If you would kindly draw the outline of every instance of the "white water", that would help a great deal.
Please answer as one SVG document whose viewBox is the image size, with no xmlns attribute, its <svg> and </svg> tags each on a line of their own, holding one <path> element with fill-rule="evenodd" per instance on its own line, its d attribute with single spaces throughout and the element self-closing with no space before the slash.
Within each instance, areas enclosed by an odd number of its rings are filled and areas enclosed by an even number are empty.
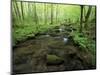
<svg viewBox="0 0 100 75">
<path fill-rule="evenodd" d="M 68 41 L 68 38 L 65 38 L 64 36 L 63 41 L 65 43 L 69 42 Z"/>
<path fill-rule="evenodd" d="M 64 30 L 60 28 L 59 27 L 59 31 L 62 32 Z"/>
<path fill-rule="evenodd" d="M 51 36 L 48 34 L 44 36 L 49 37 Z"/>
</svg>

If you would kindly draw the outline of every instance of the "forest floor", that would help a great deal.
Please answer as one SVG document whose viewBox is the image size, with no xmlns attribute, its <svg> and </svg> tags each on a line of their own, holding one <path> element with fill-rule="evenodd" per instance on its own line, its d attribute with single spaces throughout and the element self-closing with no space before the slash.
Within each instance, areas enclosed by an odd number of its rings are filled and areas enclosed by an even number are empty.
<svg viewBox="0 0 100 75">
<path fill-rule="evenodd" d="M 38 34 L 35 38 L 32 38 L 20 43 L 13 48 L 13 72 L 16 73 L 28 73 L 35 72 L 33 73 L 42 72 L 48 72 L 65 71 L 80 70 L 95 69 L 96 67 L 96 66 L 90 63 L 93 61 L 93 55 L 88 51 L 84 49 L 85 50 L 81 50 L 74 42 L 72 38 L 70 38 L 64 34 L 69 34 L 67 33 L 69 32 L 65 31 L 61 33 L 57 31 L 52 31 L 52 30 L 47 33 L 49 34 L 40 34 L 42 35 Z M 64 42 L 63 38 L 67 37 L 65 38 L 67 38 L 67 42 Z M 55 30 L 58 29 L 57 27 Z"/>
</svg>

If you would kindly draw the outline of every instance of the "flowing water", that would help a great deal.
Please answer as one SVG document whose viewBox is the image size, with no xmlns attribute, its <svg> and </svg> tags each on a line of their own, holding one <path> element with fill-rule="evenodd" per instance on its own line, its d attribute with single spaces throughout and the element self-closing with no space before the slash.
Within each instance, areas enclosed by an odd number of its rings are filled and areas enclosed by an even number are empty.
<svg viewBox="0 0 100 75">
<path fill-rule="evenodd" d="M 91 64 L 93 56 L 92 55 L 92 54 L 85 50 L 81 50 L 78 46 L 76 46 L 72 39 L 69 38 L 63 35 L 60 34 L 62 33 L 57 33 L 59 34 L 55 34 L 51 35 L 52 34 L 40 35 L 35 38 L 36 39 L 32 39 L 26 40 L 26 41 L 19 44 L 15 47 L 13 49 L 13 72 L 16 73 L 28 73 L 35 72 L 33 73 L 40 72 L 46 72 L 63 71 L 79 70 L 94 69 L 95 67 L 95 66 Z M 49 62 L 49 58 L 48 60 L 47 56 L 52 56 L 60 58 L 59 60 L 54 60 Z M 53 57 L 50 58 L 53 59 Z"/>
</svg>

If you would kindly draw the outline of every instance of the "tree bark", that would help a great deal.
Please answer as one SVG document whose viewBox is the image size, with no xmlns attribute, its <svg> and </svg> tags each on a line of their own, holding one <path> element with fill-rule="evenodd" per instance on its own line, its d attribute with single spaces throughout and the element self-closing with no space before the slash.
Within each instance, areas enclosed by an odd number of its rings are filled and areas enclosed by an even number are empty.
<svg viewBox="0 0 100 75">
<path fill-rule="evenodd" d="M 82 32 L 83 26 L 83 5 L 80 6 L 81 11 L 80 18 L 80 32 Z"/>
<path fill-rule="evenodd" d="M 19 8 L 17 2 L 15 2 L 16 7 L 19 18 L 20 18 L 20 13 Z"/>
<path fill-rule="evenodd" d="M 53 24 L 53 4 L 51 4 L 51 24 Z"/>
<path fill-rule="evenodd" d="M 47 24 L 47 9 L 46 8 L 47 6 L 44 2 L 44 24 Z"/>
<path fill-rule="evenodd" d="M 38 19 L 36 7 L 36 3 L 34 3 L 34 21 L 37 25 L 38 22 Z"/>
<path fill-rule="evenodd" d="M 89 6 L 88 11 L 85 17 L 85 22 L 87 22 L 91 13 L 92 6 Z"/>
<path fill-rule="evenodd" d="M 17 10 L 14 3 L 13 4 L 14 11 L 15 13 L 15 17 L 18 17 Z"/>
<path fill-rule="evenodd" d="M 56 23 L 58 23 L 58 5 L 56 5 Z"/>
<path fill-rule="evenodd" d="M 87 24 L 90 14 L 91 14 L 92 6 L 89 6 L 88 9 L 87 13 L 85 17 L 85 27 L 87 30 L 88 26 Z"/>
<path fill-rule="evenodd" d="M 21 17 L 18 5 L 16 1 L 14 1 L 14 5 L 16 12 L 15 10 L 17 19 L 19 22 L 21 21 Z"/>
<path fill-rule="evenodd" d="M 23 4 L 21 0 L 21 8 L 22 16 L 22 20 L 24 20 L 24 15 L 23 8 Z"/>
</svg>

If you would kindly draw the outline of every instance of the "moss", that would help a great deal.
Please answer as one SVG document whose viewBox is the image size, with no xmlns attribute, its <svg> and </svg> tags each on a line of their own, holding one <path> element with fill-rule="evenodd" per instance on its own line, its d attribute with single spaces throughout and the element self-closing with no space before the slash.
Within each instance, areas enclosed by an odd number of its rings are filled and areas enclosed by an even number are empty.
<svg viewBox="0 0 100 75">
<path fill-rule="evenodd" d="M 62 63 L 63 63 L 64 60 L 62 60 L 64 59 L 55 55 L 47 55 L 47 64 L 50 65 L 58 65 Z"/>
</svg>

